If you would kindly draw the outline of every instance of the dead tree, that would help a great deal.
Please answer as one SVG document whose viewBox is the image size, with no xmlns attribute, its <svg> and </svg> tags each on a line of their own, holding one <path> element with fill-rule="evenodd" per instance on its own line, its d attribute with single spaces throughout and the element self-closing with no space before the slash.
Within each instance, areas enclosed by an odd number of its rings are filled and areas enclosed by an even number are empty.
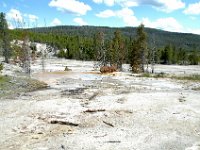
<svg viewBox="0 0 200 150">
<path fill-rule="evenodd" d="M 42 71 L 45 72 L 45 55 L 46 51 L 45 53 L 46 47 L 45 49 L 42 49 L 41 53 L 42 55 L 41 59 Z"/>
<path fill-rule="evenodd" d="M 104 43 L 104 33 L 102 32 L 97 32 L 99 33 L 95 34 L 94 43 L 94 45 L 96 53 L 96 61 L 99 63 L 95 64 L 95 67 L 104 66 L 108 65 L 107 64 L 106 57 L 106 51 Z"/>
<path fill-rule="evenodd" d="M 155 40 L 155 36 L 153 33 L 152 38 L 152 45 L 150 51 L 151 54 L 150 55 L 151 70 L 151 73 L 154 73 L 155 59 L 156 43 Z"/>
<path fill-rule="evenodd" d="M 47 48 L 47 44 L 45 44 L 45 49 L 42 49 L 41 52 L 41 56 L 42 54 L 41 58 L 42 72 L 45 72 L 45 60 Z M 44 17 L 44 23 L 46 28 L 46 20 Z"/>
<path fill-rule="evenodd" d="M 31 71 L 31 50 L 29 46 L 29 38 L 27 34 L 25 34 L 24 37 L 22 48 L 23 53 L 23 57 L 22 66 L 26 74 L 28 74 L 30 77 Z"/>
</svg>

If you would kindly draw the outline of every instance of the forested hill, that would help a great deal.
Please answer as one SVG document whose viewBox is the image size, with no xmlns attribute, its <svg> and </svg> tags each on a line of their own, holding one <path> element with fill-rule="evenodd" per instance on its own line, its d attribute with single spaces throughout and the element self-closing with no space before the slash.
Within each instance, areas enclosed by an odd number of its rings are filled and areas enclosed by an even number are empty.
<svg viewBox="0 0 200 150">
<path fill-rule="evenodd" d="M 28 29 L 35 32 L 44 33 L 52 33 L 65 35 L 87 37 L 93 37 L 96 32 L 100 31 L 104 33 L 106 39 L 112 39 L 114 35 L 114 32 L 119 29 L 122 33 L 123 36 L 129 38 L 129 37 L 133 38 L 136 34 L 136 28 L 134 27 L 125 27 L 121 28 L 107 27 L 87 26 L 58 26 L 54 27 L 45 27 Z M 148 37 L 148 43 L 151 44 L 154 38 L 155 43 L 157 47 L 163 47 L 169 44 L 173 45 L 177 47 L 181 47 L 187 50 L 189 50 L 200 49 L 200 35 L 185 33 L 168 32 L 166 31 L 155 29 L 149 28 L 145 28 L 146 33 L 147 31 Z"/>
</svg>

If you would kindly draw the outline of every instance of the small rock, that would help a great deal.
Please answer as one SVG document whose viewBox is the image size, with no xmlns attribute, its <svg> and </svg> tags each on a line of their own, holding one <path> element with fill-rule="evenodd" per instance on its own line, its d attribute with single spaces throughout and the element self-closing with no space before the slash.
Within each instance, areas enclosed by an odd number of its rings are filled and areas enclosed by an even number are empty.
<svg viewBox="0 0 200 150">
<path fill-rule="evenodd" d="M 65 150 L 65 146 L 63 145 L 61 145 L 61 148 Z"/>
<path fill-rule="evenodd" d="M 39 136 L 38 135 L 34 135 L 33 134 L 32 139 L 39 139 Z"/>
</svg>

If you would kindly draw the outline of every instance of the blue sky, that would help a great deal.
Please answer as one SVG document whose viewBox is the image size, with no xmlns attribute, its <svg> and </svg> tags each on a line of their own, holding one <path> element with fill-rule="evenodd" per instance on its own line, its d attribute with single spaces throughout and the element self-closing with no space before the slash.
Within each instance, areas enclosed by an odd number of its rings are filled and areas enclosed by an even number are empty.
<svg viewBox="0 0 200 150">
<path fill-rule="evenodd" d="M 21 27 L 34 27 L 64 25 L 86 25 L 105 26 L 118 27 L 131 26 L 135 27 L 142 23 L 147 27 L 155 28 L 175 32 L 180 32 L 193 33 L 200 34 L 200 0 L 0 0 L 0 11 L 6 13 L 6 17 L 8 21 L 10 28 Z"/>
</svg>

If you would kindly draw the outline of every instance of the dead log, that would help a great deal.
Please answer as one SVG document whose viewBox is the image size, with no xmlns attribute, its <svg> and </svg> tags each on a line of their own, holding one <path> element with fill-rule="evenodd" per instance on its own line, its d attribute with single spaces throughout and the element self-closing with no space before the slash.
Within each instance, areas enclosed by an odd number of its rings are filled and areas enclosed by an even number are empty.
<svg viewBox="0 0 200 150">
<path fill-rule="evenodd" d="M 114 127 L 114 125 L 105 121 L 103 121 L 103 123 L 109 126 Z"/>
<path fill-rule="evenodd" d="M 96 138 L 104 137 L 108 135 L 106 134 L 102 135 L 98 135 L 94 136 Z"/>
<path fill-rule="evenodd" d="M 66 120 L 60 119 L 52 119 L 48 122 L 51 124 L 57 124 L 64 125 L 75 126 L 79 126 L 79 124 L 77 123 L 70 122 Z"/>
<path fill-rule="evenodd" d="M 102 112 L 107 111 L 104 109 L 96 109 L 98 110 L 92 109 L 88 109 L 83 112 L 85 113 L 89 113 Z"/>
<path fill-rule="evenodd" d="M 95 92 L 92 96 L 87 99 L 91 100 L 98 96 L 99 92 Z"/>
<path fill-rule="evenodd" d="M 121 143 L 121 141 L 107 141 L 107 143 Z"/>
</svg>

